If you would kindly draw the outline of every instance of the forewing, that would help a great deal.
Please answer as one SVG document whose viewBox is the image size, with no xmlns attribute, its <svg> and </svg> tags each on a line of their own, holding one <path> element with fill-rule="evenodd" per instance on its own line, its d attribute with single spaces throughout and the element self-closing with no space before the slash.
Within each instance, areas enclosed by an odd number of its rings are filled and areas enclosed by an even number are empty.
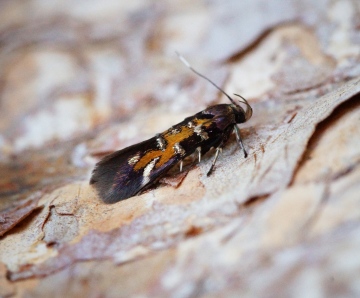
<svg viewBox="0 0 360 298">
<path fill-rule="evenodd" d="M 105 157 L 98 163 L 93 171 L 90 182 L 96 189 L 102 200 L 106 203 L 112 203 L 129 198 L 135 195 L 145 187 L 153 182 L 179 161 L 178 156 L 173 156 L 159 167 L 155 167 L 159 158 L 155 156 L 163 154 L 157 147 L 156 137 L 150 139 L 123 149 L 115 152 Z M 154 158 L 145 163 L 143 161 L 144 155 L 154 154 Z M 139 168 L 139 162 L 143 164 Z"/>
</svg>

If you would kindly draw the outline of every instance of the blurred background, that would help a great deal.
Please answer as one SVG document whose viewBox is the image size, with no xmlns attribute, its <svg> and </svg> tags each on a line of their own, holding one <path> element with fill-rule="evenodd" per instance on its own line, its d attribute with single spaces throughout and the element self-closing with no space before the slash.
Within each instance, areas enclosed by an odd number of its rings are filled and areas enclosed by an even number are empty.
<svg viewBox="0 0 360 298">
<path fill-rule="evenodd" d="M 244 97 L 267 98 L 272 93 L 285 92 L 290 93 L 294 90 L 310 88 L 327 80 L 342 68 L 351 67 L 351 75 L 358 72 L 355 62 L 359 59 L 358 1 L 297 1 L 293 0 L 277 1 L 216 1 L 212 0 L 172 1 L 135 0 L 130 2 L 109 0 L 101 1 L 33 1 L 2 0 L 0 4 L 0 150 L 2 156 L 41 146 L 50 142 L 60 142 L 91 132 L 94 128 L 111 120 L 123 121 L 149 108 L 153 111 L 159 107 L 158 115 L 164 112 L 191 114 L 216 101 L 216 93 L 213 88 L 189 72 L 176 57 L 175 51 L 179 51 L 200 71 L 204 72 L 220 85 L 233 73 L 227 91 L 241 93 Z M 273 28 L 278 28 L 281 36 L 274 36 Z M 158 129 L 165 129 L 169 123 L 165 120 L 165 124 Z M 305 49 L 303 43 L 310 48 Z"/>
</svg>

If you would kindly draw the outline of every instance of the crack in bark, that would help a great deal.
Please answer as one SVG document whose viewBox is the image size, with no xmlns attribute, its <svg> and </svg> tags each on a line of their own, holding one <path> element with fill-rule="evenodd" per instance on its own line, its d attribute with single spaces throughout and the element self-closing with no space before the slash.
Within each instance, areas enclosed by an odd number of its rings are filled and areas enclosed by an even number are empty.
<svg viewBox="0 0 360 298">
<path fill-rule="evenodd" d="M 299 170 L 305 163 L 311 155 L 311 153 L 316 145 L 316 142 L 319 140 L 326 130 L 330 128 L 336 121 L 347 113 L 347 112 L 357 108 L 360 106 L 360 92 L 342 103 L 334 109 L 330 115 L 316 125 L 315 129 L 312 135 L 308 141 L 307 145 L 304 150 L 302 155 L 299 160 L 296 167 L 293 172 L 291 180 L 288 186 L 294 185 L 295 177 Z"/>
</svg>

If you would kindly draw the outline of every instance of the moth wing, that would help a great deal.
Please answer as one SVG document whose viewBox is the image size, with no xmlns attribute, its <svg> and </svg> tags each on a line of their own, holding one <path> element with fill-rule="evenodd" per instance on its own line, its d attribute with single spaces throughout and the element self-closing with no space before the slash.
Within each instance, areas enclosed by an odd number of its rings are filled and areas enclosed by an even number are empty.
<svg viewBox="0 0 360 298">
<path fill-rule="evenodd" d="M 175 155 L 158 168 L 155 167 L 144 176 L 144 171 L 146 166 L 137 170 L 134 170 L 134 166 L 146 153 L 152 150 L 159 150 L 157 147 L 156 137 L 153 138 L 117 151 L 105 157 L 99 162 L 96 165 L 91 177 L 90 184 L 94 185 L 101 199 L 106 203 L 112 203 L 129 198 L 135 195 L 144 188 L 153 182 L 178 162 L 179 158 Z"/>
</svg>

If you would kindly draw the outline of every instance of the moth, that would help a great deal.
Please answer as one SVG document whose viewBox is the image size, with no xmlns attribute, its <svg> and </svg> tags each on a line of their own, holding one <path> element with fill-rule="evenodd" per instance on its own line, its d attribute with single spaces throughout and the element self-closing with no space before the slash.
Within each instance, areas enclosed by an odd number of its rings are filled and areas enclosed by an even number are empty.
<svg viewBox="0 0 360 298">
<path fill-rule="evenodd" d="M 207 175 L 208 177 L 212 172 L 220 152 L 228 140 L 231 133 L 235 132 L 237 141 L 246 158 L 247 152 L 243 144 L 238 124 L 243 123 L 250 119 L 252 115 L 252 109 L 245 98 L 237 94 L 233 95 L 240 97 L 239 103 L 235 102 L 228 94 L 209 79 L 194 69 L 183 57 L 178 54 L 181 61 L 193 72 L 209 82 L 230 100 L 231 104 L 218 104 L 205 109 L 162 132 L 147 140 L 117 151 L 105 157 L 95 165 L 90 182 L 96 189 L 101 199 L 106 203 L 114 203 L 132 197 L 152 185 L 173 166 L 179 163 L 181 172 L 184 158 L 194 153 L 197 154 L 199 163 L 202 156 L 212 148 L 216 150 L 215 155 Z M 246 109 L 241 108 L 240 103 L 244 104 Z"/>
</svg>

